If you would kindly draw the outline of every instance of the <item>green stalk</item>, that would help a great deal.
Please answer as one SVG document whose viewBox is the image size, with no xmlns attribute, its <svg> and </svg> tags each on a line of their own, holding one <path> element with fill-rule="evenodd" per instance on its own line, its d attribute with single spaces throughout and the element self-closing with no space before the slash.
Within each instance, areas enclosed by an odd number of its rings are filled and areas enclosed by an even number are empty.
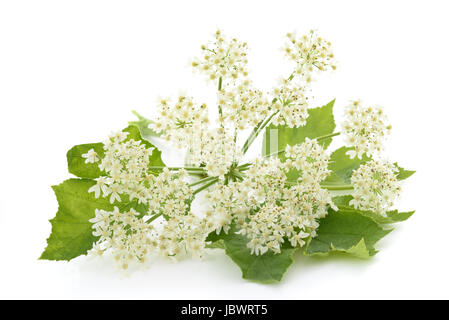
<svg viewBox="0 0 449 320">
<path fill-rule="evenodd" d="M 257 137 L 262 130 L 266 127 L 271 120 L 279 111 L 276 111 L 264 121 L 259 122 L 259 124 L 255 127 L 246 141 L 242 149 L 243 154 L 245 154 L 251 145 Z"/>
<path fill-rule="evenodd" d="M 150 223 L 156 219 L 163 214 L 161 213 L 154 215 L 148 220 L 145 222 L 149 224 Z"/>
<path fill-rule="evenodd" d="M 328 185 L 322 184 L 321 187 L 328 190 L 336 190 L 334 191 L 343 190 L 352 190 L 355 188 L 351 185 Z"/>
<path fill-rule="evenodd" d="M 179 170 L 183 169 L 189 171 L 199 171 L 204 172 L 206 171 L 202 168 L 196 167 L 174 167 L 156 166 L 149 166 L 148 169 L 153 170 L 162 170 L 165 168 L 167 168 L 169 170 Z"/>
<path fill-rule="evenodd" d="M 207 177 L 205 178 L 204 178 L 195 182 L 194 182 L 188 185 L 191 187 L 192 187 L 199 184 L 210 181 L 218 178 L 214 177 Z"/>
<path fill-rule="evenodd" d="M 217 182 L 219 178 L 213 177 L 215 179 L 210 182 L 197 189 L 192 193 L 195 194 L 196 194 L 206 189 Z"/>
</svg>

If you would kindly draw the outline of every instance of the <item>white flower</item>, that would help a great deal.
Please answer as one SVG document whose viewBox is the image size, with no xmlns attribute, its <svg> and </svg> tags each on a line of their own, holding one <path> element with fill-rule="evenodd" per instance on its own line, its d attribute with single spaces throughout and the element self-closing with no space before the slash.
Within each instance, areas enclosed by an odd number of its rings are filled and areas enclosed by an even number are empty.
<svg viewBox="0 0 449 320">
<path fill-rule="evenodd" d="M 288 41 L 284 47 L 284 51 L 287 57 L 297 63 L 296 69 L 296 73 L 307 77 L 315 69 L 322 71 L 330 69 L 336 70 L 336 64 L 332 50 L 331 43 L 318 36 L 314 30 L 310 30 L 308 34 L 298 37 L 293 33 L 288 33 L 287 35 Z"/>
<path fill-rule="evenodd" d="M 100 160 L 99 159 L 97 152 L 92 148 L 86 154 L 82 154 L 82 157 L 86 159 L 85 162 L 86 163 L 94 163 Z"/>
<path fill-rule="evenodd" d="M 115 206 L 113 211 L 109 212 L 102 210 L 95 210 L 95 218 L 88 220 L 92 223 L 93 235 L 101 237 L 94 245 L 94 249 L 88 252 L 92 255 L 101 255 L 105 252 L 112 252 L 118 265 L 121 269 L 127 269 L 131 263 L 135 262 L 140 263 L 144 262 L 149 252 L 148 245 L 156 236 L 152 226 L 148 225 L 144 220 L 138 217 L 136 212 L 132 209 L 127 212 L 121 212 Z"/>
<path fill-rule="evenodd" d="M 350 205 L 352 205 L 357 209 L 372 211 L 381 215 L 385 215 L 388 210 L 393 204 L 394 200 L 399 197 L 401 189 L 396 176 L 398 169 L 394 164 L 384 161 L 379 161 L 373 160 L 361 166 L 356 170 L 354 171 L 351 178 L 351 182 L 354 187 L 353 200 L 350 201 Z"/>
<path fill-rule="evenodd" d="M 248 75 L 247 66 L 247 45 L 245 42 L 241 42 L 234 38 L 232 39 L 227 39 L 219 29 L 215 34 L 212 42 L 201 46 L 202 54 L 202 58 L 193 59 L 192 66 L 196 70 L 205 74 L 209 80 L 216 82 L 221 78 L 223 82 L 228 80 L 233 81 L 239 77 Z"/>
<path fill-rule="evenodd" d="M 342 125 L 342 131 L 345 137 L 346 144 L 350 147 L 355 147 L 346 153 L 352 158 L 357 157 L 361 159 L 364 153 L 371 156 L 382 151 L 385 138 L 390 132 L 391 126 L 387 124 L 387 120 L 382 108 L 378 106 L 364 107 L 358 99 L 346 107 L 345 112 L 346 119 Z"/>
</svg>

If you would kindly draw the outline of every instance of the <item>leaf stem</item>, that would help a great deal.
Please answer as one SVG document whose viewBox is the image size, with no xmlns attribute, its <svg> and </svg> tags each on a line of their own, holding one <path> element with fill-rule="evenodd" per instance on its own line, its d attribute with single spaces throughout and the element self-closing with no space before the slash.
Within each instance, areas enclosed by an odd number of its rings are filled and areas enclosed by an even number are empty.
<svg viewBox="0 0 449 320">
<path fill-rule="evenodd" d="M 259 124 L 255 127 L 246 141 L 242 149 L 243 154 L 245 154 L 251 145 L 257 137 L 261 131 L 265 128 L 274 116 L 279 113 L 279 110 L 272 114 L 266 119 L 263 121 L 259 122 Z"/>
<path fill-rule="evenodd" d="M 199 171 L 203 172 L 206 171 L 202 168 L 196 167 L 175 167 L 157 166 L 149 166 L 148 168 L 152 170 L 162 170 L 165 168 L 167 168 L 169 170 L 179 170 L 183 169 L 189 171 Z"/>
<path fill-rule="evenodd" d="M 218 178 L 217 177 L 213 177 L 214 179 L 208 183 L 202 186 L 194 191 L 193 194 L 196 194 L 206 189 L 217 182 L 218 180 Z"/>
<path fill-rule="evenodd" d="M 205 178 L 204 178 L 195 182 L 194 182 L 188 185 L 191 187 L 205 182 L 207 182 L 218 178 L 216 177 L 207 177 Z"/>
<path fill-rule="evenodd" d="M 155 220 L 160 216 L 163 214 L 161 213 L 153 215 L 150 219 L 145 222 L 148 223 L 148 224 Z"/>
<path fill-rule="evenodd" d="M 355 188 L 351 185 L 328 185 L 322 184 L 321 187 L 330 190 L 352 190 Z"/>
</svg>

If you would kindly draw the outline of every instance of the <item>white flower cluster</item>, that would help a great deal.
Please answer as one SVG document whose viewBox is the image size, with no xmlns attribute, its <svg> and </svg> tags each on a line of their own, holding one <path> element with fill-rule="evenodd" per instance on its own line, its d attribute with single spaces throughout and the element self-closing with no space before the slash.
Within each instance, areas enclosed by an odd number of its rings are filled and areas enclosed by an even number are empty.
<svg viewBox="0 0 449 320">
<path fill-rule="evenodd" d="M 216 81 L 221 78 L 224 81 L 229 80 L 234 81 L 241 76 L 248 76 L 247 65 L 247 45 L 245 42 L 241 42 L 234 38 L 229 40 L 222 34 L 220 30 L 216 30 L 214 42 L 201 46 L 203 53 L 202 59 L 197 58 L 193 60 L 192 65 L 195 69 L 203 73 L 211 80 Z"/>
<path fill-rule="evenodd" d="M 209 176 L 217 176 L 223 180 L 233 163 L 238 162 L 242 154 L 229 130 L 222 127 L 218 128 L 206 130 L 198 134 L 198 136 L 191 147 L 188 160 L 189 163 L 198 166 L 203 166 Z"/>
<path fill-rule="evenodd" d="M 388 210 L 399 196 L 401 189 L 396 175 L 398 170 L 394 164 L 383 161 L 372 160 L 365 164 L 360 166 L 357 170 L 354 171 L 351 178 L 351 182 L 354 187 L 353 198 L 350 202 L 350 205 L 353 205 L 357 209 L 372 211 L 384 216 Z"/>
<path fill-rule="evenodd" d="M 218 94 L 218 103 L 223 109 L 222 121 L 227 121 L 233 124 L 233 126 L 239 130 L 243 130 L 250 126 L 256 126 L 261 121 L 269 115 L 269 101 L 264 96 L 262 91 L 253 88 L 250 80 L 246 79 L 240 83 L 230 88 L 221 89 Z"/>
<path fill-rule="evenodd" d="M 313 30 L 306 35 L 299 37 L 292 33 L 287 34 L 288 41 L 284 49 L 287 57 L 295 62 L 296 66 L 294 71 L 289 78 L 282 79 L 279 87 L 274 88 L 273 94 L 276 101 L 273 105 L 273 110 L 277 111 L 277 115 L 273 120 L 274 125 L 286 125 L 289 127 L 297 127 L 305 125 L 308 114 L 307 110 L 308 106 L 308 100 L 307 95 L 314 71 L 325 71 L 336 68 L 334 57 L 331 47 L 331 43 L 317 36 Z"/>
<path fill-rule="evenodd" d="M 154 148 L 146 148 L 140 141 L 136 141 L 132 139 L 126 140 L 128 132 L 118 132 L 111 135 L 104 145 L 105 154 L 99 165 L 100 169 L 105 171 L 107 176 L 98 177 L 97 184 L 89 188 L 89 192 L 94 192 L 97 199 L 103 193 L 104 197 L 110 196 L 110 202 L 121 201 L 120 194 L 124 193 L 135 196 L 142 190 L 146 188 L 144 184 L 147 173 L 149 162 L 149 158 L 152 154 Z M 86 158 L 86 163 L 100 160 L 92 149 L 86 154 L 82 156 Z"/>
<path fill-rule="evenodd" d="M 191 214 L 174 216 L 166 222 L 155 243 L 157 249 L 161 255 L 176 261 L 188 255 L 201 258 L 203 256 L 206 242 L 206 238 L 213 229 L 207 218 L 202 218 L 195 216 L 192 212 Z"/>
<path fill-rule="evenodd" d="M 315 236 L 319 225 L 317 220 L 327 215 L 327 207 L 331 206 L 336 209 L 332 202 L 331 196 L 327 190 L 320 187 L 319 180 L 308 179 L 314 176 L 318 178 L 322 173 L 326 172 L 327 164 L 326 157 L 320 154 L 315 158 L 311 155 L 305 154 L 310 147 L 298 145 L 293 147 L 298 157 L 292 162 L 297 164 L 302 176 L 298 181 L 293 183 L 287 180 L 288 167 L 280 163 L 278 159 L 273 159 L 257 163 L 248 170 L 248 178 L 241 183 L 248 185 L 247 192 L 253 200 L 246 202 L 251 213 L 246 221 L 242 224 L 239 233 L 244 234 L 250 239 L 248 246 L 255 255 L 262 254 L 270 250 L 275 253 L 279 253 L 286 237 L 292 246 L 303 246 L 306 238 Z M 316 166 L 309 166 L 313 162 L 321 164 Z M 299 166 L 306 163 L 306 166 Z"/>
<path fill-rule="evenodd" d="M 87 191 L 95 193 L 97 199 L 103 192 L 103 197 L 110 196 L 110 203 L 123 201 L 119 195 L 124 194 L 128 196 L 129 200 L 137 199 L 139 203 L 142 203 L 148 206 L 150 212 L 159 213 L 163 211 L 168 215 L 172 213 L 183 214 L 188 210 L 188 204 L 193 195 L 192 190 L 188 187 L 187 178 L 187 174 L 184 169 L 177 172 L 172 172 L 165 168 L 157 177 L 149 172 L 150 158 L 154 148 L 148 148 L 139 141 L 135 141 L 132 139 L 126 140 L 127 132 L 119 132 L 112 135 L 104 144 L 105 155 L 98 167 L 106 172 L 106 176 L 102 176 L 97 179 L 97 183 Z M 90 154 L 87 152 L 86 157 Z"/>
<path fill-rule="evenodd" d="M 158 115 L 152 127 L 157 133 L 162 133 L 162 137 L 168 141 L 176 144 L 176 146 L 180 148 L 193 145 L 198 138 L 198 135 L 209 125 L 208 110 L 206 104 L 196 105 L 193 101 L 191 97 L 179 96 L 175 104 L 171 105 L 168 99 L 160 99 L 158 107 Z"/>
<path fill-rule="evenodd" d="M 330 174 L 330 170 L 328 168 L 328 164 L 330 157 L 328 153 L 326 153 L 322 146 L 318 143 L 316 139 L 312 139 L 306 138 L 304 143 L 293 146 L 287 145 L 285 149 L 285 156 L 286 158 L 285 165 L 287 169 L 295 168 L 301 172 L 301 177 L 302 181 L 310 184 L 315 183 L 319 183 L 325 179 Z"/>
<path fill-rule="evenodd" d="M 391 125 L 386 124 L 387 120 L 382 108 L 378 106 L 368 107 L 364 107 L 358 99 L 346 107 L 345 112 L 346 119 L 343 123 L 342 127 L 342 131 L 345 136 L 346 142 L 350 147 L 355 147 L 346 153 L 352 158 L 357 157 L 361 159 L 364 153 L 370 156 L 379 152 L 383 149 L 383 144 L 386 136 L 390 133 Z"/>
<path fill-rule="evenodd" d="M 95 212 L 95 217 L 88 221 L 92 223 L 93 233 L 94 236 L 100 237 L 89 254 L 102 256 L 104 252 L 108 251 L 112 253 L 118 265 L 122 269 L 127 269 L 132 262 L 137 262 L 144 263 L 149 252 L 148 247 L 154 234 L 153 226 L 146 223 L 143 219 L 138 217 L 138 213 L 132 209 L 127 212 L 121 212 L 115 206 L 112 212 L 97 209 Z"/>
<path fill-rule="evenodd" d="M 306 95 L 307 88 L 303 85 L 292 81 L 288 79 L 283 79 L 281 85 L 273 90 L 273 94 L 276 98 L 276 101 L 273 105 L 273 109 L 279 113 L 273 118 L 273 125 L 286 125 L 289 127 L 297 127 L 304 126 L 308 117 L 308 98 Z"/>
<path fill-rule="evenodd" d="M 245 172 L 246 176 L 242 181 L 231 182 L 227 185 L 218 185 L 205 196 L 212 204 L 208 212 L 213 212 L 214 219 L 212 223 L 217 232 L 223 230 L 227 233 L 233 220 L 241 230 L 237 233 L 245 235 L 249 238 L 248 246 L 253 254 L 259 255 L 271 251 L 279 253 L 285 238 L 294 246 L 303 246 L 306 238 L 315 236 L 315 230 L 319 226 L 317 220 L 325 216 L 329 205 L 336 209 L 327 190 L 321 188 L 319 183 L 328 175 L 327 165 L 329 157 L 321 146 L 317 144 L 316 140 L 307 140 L 302 144 L 288 148 L 288 159 L 284 164 L 277 158 L 265 160 L 256 159 L 253 165 Z M 293 166 L 302 172 L 299 181 L 287 181 L 287 173 Z"/>
<path fill-rule="evenodd" d="M 310 30 L 309 34 L 298 37 L 293 33 L 287 33 L 288 42 L 284 48 L 284 51 L 288 58 L 292 60 L 296 63 L 296 67 L 295 72 L 299 75 L 303 75 L 306 79 L 311 76 L 313 69 L 316 68 L 322 71 L 331 69 L 336 70 L 336 64 L 333 52 L 332 53 L 331 43 L 318 36 L 314 30 Z"/>
</svg>

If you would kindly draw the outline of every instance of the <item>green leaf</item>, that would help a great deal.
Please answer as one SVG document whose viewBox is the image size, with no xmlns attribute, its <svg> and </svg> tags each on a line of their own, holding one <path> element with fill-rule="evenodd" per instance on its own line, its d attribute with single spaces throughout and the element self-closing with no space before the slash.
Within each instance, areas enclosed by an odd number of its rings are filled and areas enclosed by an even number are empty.
<svg viewBox="0 0 449 320">
<path fill-rule="evenodd" d="M 364 155 L 361 160 L 356 157 L 352 159 L 345 153 L 352 149 L 345 147 L 341 147 L 332 153 L 328 167 L 332 172 L 326 179 L 322 184 L 329 185 L 347 185 L 351 184 L 351 177 L 354 170 L 358 169 L 360 165 L 366 163 L 371 159 Z"/>
<path fill-rule="evenodd" d="M 52 187 L 59 203 L 59 208 L 55 218 L 50 221 L 52 225 L 52 231 L 50 236 L 47 240 L 48 245 L 39 259 L 56 260 L 70 260 L 80 255 L 86 254 L 88 250 L 92 248 L 93 243 L 98 239 L 92 235 L 92 225 L 88 220 L 95 216 L 95 209 L 113 210 L 113 207 L 106 198 L 95 199 L 93 192 L 88 194 L 88 189 L 95 184 L 95 180 L 83 179 L 69 179 L 58 185 Z"/>
<path fill-rule="evenodd" d="M 143 204 L 139 204 L 136 199 L 129 201 L 128 195 L 121 195 L 122 199 L 121 203 L 110 204 L 108 198 L 101 197 L 97 199 L 94 197 L 94 193 L 89 193 L 87 189 L 96 184 L 96 181 L 89 179 L 69 179 L 58 185 L 52 187 L 59 203 L 59 208 L 55 218 L 50 221 L 52 225 L 52 231 L 50 236 L 47 240 L 48 245 L 40 258 L 50 260 L 70 260 L 87 252 L 98 238 L 92 235 L 92 225 L 88 220 L 95 216 L 95 209 L 100 209 L 111 211 L 116 205 L 122 213 L 128 211 L 132 208 L 139 212 L 141 217 L 148 213 L 148 207 Z"/>
<path fill-rule="evenodd" d="M 330 209 L 328 215 L 324 218 L 320 220 L 320 225 L 317 231 L 317 236 L 309 241 L 305 251 L 305 255 L 327 254 L 333 251 L 343 252 L 365 258 L 372 256 L 377 252 L 374 247 L 375 243 L 388 234 L 392 230 L 385 230 L 371 218 L 366 216 L 360 212 L 353 210 L 340 209 L 338 212 Z"/>
<path fill-rule="evenodd" d="M 86 178 L 95 179 L 105 174 L 98 168 L 98 163 L 85 163 L 86 159 L 81 156 L 93 148 L 101 158 L 104 156 L 104 143 L 91 143 L 87 144 L 76 145 L 67 152 L 68 170 L 71 173 L 81 178 Z M 151 166 L 165 166 L 161 157 L 161 151 L 148 141 L 142 138 L 138 127 L 131 125 L 126 128 L 122 131 L 128 132 L 127 140 L 132 139 L 136 141 L 140 141 L 148 148 L 154 148 L 150 161 Z"/>
<path fill-rule="evenodd" d="M 138 120 L 136 121 L 132 121 L 128 122 L 130 126 L 131 125 L 137 126 L 143 139 L 149 140 L 150 137 L 159 137 L 162 135 L 161 134 L 154 131 L 153 129 L 149 128 L 149 124 L 151 124 L 155 122 L 144 117 L 135 111 L 133 111 L 133 114 L 137 116 Z"/>
<path fill-rule="evenodd" d="M 353 198 L 350 194 L 345 196 L 340 196 L 333 198 L 333 203 L 341 209 L 348 211 L 353 211 L 358 212 L 370 218 L 379 224 L 390 224 L 405 221 L 413 215 L 415 211 L 405 212 L 398 212 L 398 210 L 389 211 L 386 213 L 386 217 L 380 215 L 370 211 L 364 211 L 358 210 L 348 204 Z"/>
<path fill-rule="evenodd" d="M 306 137 L 311 139 L 320 137 L 331 134 L 333 133 L 336 126 L 334 121 L 333 110 L 335 99 L 326 105 L 321 107 L 310 109 L 308 110 L 309 116 L 305 126 L 294 128 L 290 128 L 284 125 L 282 126 L 277 126 L 271 125 L 267 127 L 264 136 L 262 155 L 268 155 L 281 150 L 285 149 L 287 144 L 292 146 L 304 142 Z M 332 138 L 328 138 L 320 141 L 320 144 L 326 147 L 331 143 Z M 271 139 L 277 139 L 277 149 L 276 146 L 276 141 L 271 142 Z M 277 131 L 277 136 L 272 133 Z M 278 130 L 276 131 L 270 131 L 272 130 Z"/>
<path fill-rule="evenodd" d="M 417 171 L 406 170 L 400 167 L 399 166 L 396 162 L 394 165 L 398 168 L 399 172 L 398 171 L 397 176 L 396 174 L 398 180 L 404 180 L 406 179 L 415 173 Z"/>
<path fill-rule="evenodd" d="M 104 143 L 91 143 L 89 144 L 85 144 L 77 145 L 71 148 L 67 153 L 68 171 L 73 174 L 79 177 L 84 178 L 97 178 L 102 175 L 102 171 L 98 168 L 98 163 L 85 163 L 86 159 L 81 156 L 86 153 L 91 149 L 95 149 L 94 150 L 100 157 L 104 156 Z"/>
<path fill-rule="evenodd" d="M 207 240 L 215 243 L 223 241 L 225 252 L 239 267 L 241 269 L 243 278 L 249 280 L 261 283 L 272 283 L 281 281 L 282 278 L 288 268 L 293 262 L 293 255 L 297 249 L 292 247 L 288 244 L 284 245 L 279 254 L 275 254 L 272 252 L 268 252 L 262 255 L 252 255 L 250 250 L 247 246 L 248 240 L 247 236 L 240 235 L 235 233 L 236 229 L 233 225 L 227 235 L 223 231 L 218 235 L 212 233 L 208 236 Z"/>
</svg>

